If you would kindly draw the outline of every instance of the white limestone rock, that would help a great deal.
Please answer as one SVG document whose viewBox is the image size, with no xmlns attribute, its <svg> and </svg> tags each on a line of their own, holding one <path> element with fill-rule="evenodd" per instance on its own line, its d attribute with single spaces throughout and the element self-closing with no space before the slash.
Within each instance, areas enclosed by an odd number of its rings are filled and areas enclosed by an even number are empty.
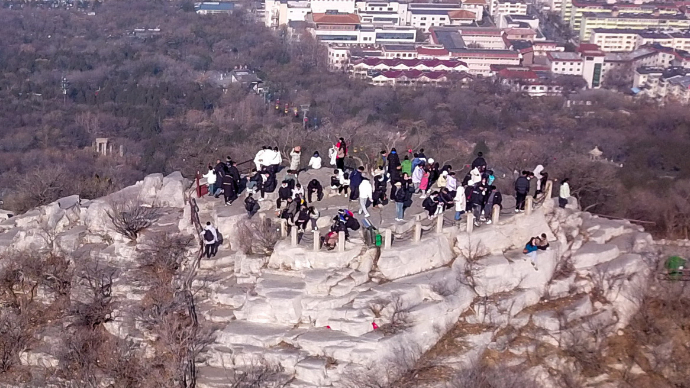
<svg viewBox="0 0 690 388">
<path fill-rule="evenodd" d="M 187 182 L 182 176 L 180 172 L 176 171 L 162 179 L 162 185 L 155 198 L 155 202 L 160 206 L 178 208 L 182 208 L 186 206 L 185 195 L 185 191 L 188 187 Z"/>
<path fill-rule="evenodd" d="M 50 354 L 42 352 L 28 351 L 24 351 L 19 353 L 19 360 L 21 365 L 28 366 L 43 368 L 57 368 L 59 364 L 59 360 L 54 356 Z"/>
<path fill-rule="evenodd" d="M 284 268 L 288 268 L 293 270 L 314 269 L 333 269 L 349 267 L 350 265 L 354 266 L 355 262 L 359 265 L 359 263 L 356 259 L 362 252 L 362 247 L 346 243 L 346 249 L 343 253 L 337 250 L 327 251 L 326 250 L 314 251 L 303 245 L 292 247 L 289 239 L 278 241 L 275 247 L 274 251 L 269 260 L 268 266 L 275 269 Z"/>
<path fill-rule="evenodd" d="M 163 184 L 163 174 L 159 173 L 155 173 L 146 176 L 143 181 L 137 182 L 140 186 L 139 198 L 141 202 L 151 205 L 155 202 L 158 192 L 162 188 Z"/>
<path fill-rule="evenodd" d="M 541 311 L 536 313 L 532 314 L 531 319 L 535 326 L 542 328 L 550 332 L 557 332 L 560 330 L 561 326 L 559 319 L 554 311 Z"/>
<path fill-rule="evenodd" d="M 314 385 L 318 387 L 330 386 L 331 382 L 326 373 L 326 360 L 322 358 L 309 357 L 300 361 L 295 367 L 295 378 Z"/>
<path fill-rule="evenodd" d="M 511 218 L 511 222 L 501 222 L 497 225 L 492 225 L 487 227 L 477 228 L 471 234 L 461 233 L 457 235 L 456 248 L 466 257 L 472 256 L 479 257 L 491 254 L 499 254 L 510 249 L 522 249 L 530 238 L 545 232 L 549 241 L 553 241 L 557 239 L 549 227 L 545 218 L 543 209 L 537 209 L 530 215 L 521 214 Z"/>
<path fill-rule="evenodd" d="M 447 264 L 454 258 L 447 238 L 443 235 L 435 235 L 433 236 L 424 238 L 420 243 L 406 243 L 394 244 L 391 249 L 382 250 L 377 265 L 378 270 L 388 279 L 396 279 L 440 267 Z"/>
<path fill-rule="evenodd" d="M 564 317 L 567 323 L 579 319 L 588 315 L 592 314 L 593 308 L 591 301 L 588 295 L 585 295 L 566 308 L 564 312 Z"/>
<path fill-rule="evenodd" d="M 620 251 L 616 245 L 612 244 L 599 244 L 592 242 L 588 242 L 578 249 L 572 257 L 573 266 L 578 270 L 587 269 L 601 263 L 609 261 L 617 257 L 620 253 Z"/>
<path fill-rule="evenodd" d="M 556 299 L 566 297 L 574 293 L 576 288 L 575 281 L 575 275 L 573 272 L 569 277 L 562 279 L 553 280 L 549 283 L 548 288 L 548 294 L 552 299 Z"/>
</svg>

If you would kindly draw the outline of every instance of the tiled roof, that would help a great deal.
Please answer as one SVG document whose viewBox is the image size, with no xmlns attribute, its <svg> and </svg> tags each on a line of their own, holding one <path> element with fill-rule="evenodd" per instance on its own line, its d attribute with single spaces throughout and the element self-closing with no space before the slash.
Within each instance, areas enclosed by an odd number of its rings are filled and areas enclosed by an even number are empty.
<svg viewBox="0 0 690 388">
<path fill-rule="evenodd" d="M 418 79 L 424 77 L 436 80 L 441 79 L 447 76 L 447 72 L 437 71 L 439 72 L 425 72 L 416 70 L 402 71 L 393 70 L 389 71 L 382 71 L 379 75 L 389 79 L 407 78 L 410 79 Z"/>
<path fill-rule="evenodd" d="M 388 68 L 396 67 L 401 65 L 404 67 L 412 68 L 421 65 L 429 68 L 433 68 L 441 66 L 452 68 L 467 67 L 466 63 L 461 61 L 453 60 L 423 59 L 403 59 L 393 58 L 389 59 L 375 58 L 365 58 L 351 62 L 354 65 L 362 63 L 372 67 L 383 65 Z"/>
<path fill-rule="evenodd" d="M 449 11 L 448 14 L 450 19 L 470 19 L 474 20 L 476 16 L 474 12 L 466 10 L 452 10 L 454 11 Z"/>
<path fill-rule="evenodd" d="M 466 0 L 462 2 L 463 4 L 474 5 L 487 5 L 486 1 L 484 0 Z"/>
<path fill-rule="evenodd" d="M 321 24 L 360 24 L 360 19 L 359 15 L 353 14 L 340 14 L 318 13 L 313 13 L 313 19 L 314 23 Z"/>
<path fill-rule="evenodd" d="M 444 48 L 438 48 L 422 47 L 418 47 L 417 49 L 417 53 L 420 54 L 425 55 L 446 56 L 449 54 L 449 51 Z"/>
</svg>

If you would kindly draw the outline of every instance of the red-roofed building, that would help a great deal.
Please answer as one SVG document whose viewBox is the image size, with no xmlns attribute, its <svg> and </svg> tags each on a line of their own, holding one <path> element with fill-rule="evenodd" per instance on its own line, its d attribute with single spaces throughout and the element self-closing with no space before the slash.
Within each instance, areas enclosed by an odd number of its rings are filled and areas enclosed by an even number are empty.
<svg viewBox="0 0 690 388">
<path fill-rule="evenodd" d="M 359 15 L 353 14 L 331 13 L 312 13 L 312 18 L 318 29 L 345 30 L 354 30 L 359 23 L 360 25 L 360 19 Z"/>
<path fill-rule="evenodd" d="M 505 67 L 500 69 L 496 69 L 495 74 L 500 83 L 509 87 L 514 91 L 525 93 L 532 97 L 553 96 L 562 96 L 563 88 L 556 80 L 545 75 L 541 76 L 531 69 L 523 67 Z"/>
<path fill-rule="evenodd" d="M 461 9 L 459 10 L 453 10 L 448 12 L 449 19 L 450 21 L 450 25 L 469 25 L 475 22 L 477 16 L 475 12 L 468 10 Z"/>
<path fill-rule="evenodd" d="M 441 46 L 421 46 L 416 48 L 417 54 L 417 58 L 424 59 L 450 59 L 450 52 Z"/>
</svg>

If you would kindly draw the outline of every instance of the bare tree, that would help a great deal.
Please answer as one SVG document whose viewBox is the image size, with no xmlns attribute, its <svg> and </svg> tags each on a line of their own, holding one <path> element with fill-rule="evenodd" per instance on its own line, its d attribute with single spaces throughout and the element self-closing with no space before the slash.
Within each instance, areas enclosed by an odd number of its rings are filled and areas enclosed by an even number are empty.
<svg viewBox="0 0 690 388">
<path fill-rule="evenodd" d="M 279 226 L 269 219 L 260 220 L 260 218 L 252 220 L 242 220 L 238 223 L 237 230 L 240 249 L 246 254 L 256 254 L 270 256 L 280 236 L 279 230 Z"/>
<path fill-rule="evenodd" d="M 253 359 L 249 362 L 234 366 L 231 368 L 226 368 L 226 374 L 229 385 L 228 388 L 281 388 L 287 386 L 291 378 L 285 374 L 282 367 L 270 363 L 261 357 L 260 359 Z"/>
<path fill-rule="evenodd" d="M 111 202 L 111 209 L 106 211 L 106 213 L 116 231 L 134 242 L 139 235 L 140 232 L 149 227 L 159 219 L 160 215 L 160 209 L 155 206 L 144 206 L 140 203 L 136 201 L 126 200 Z"/>
</svg>

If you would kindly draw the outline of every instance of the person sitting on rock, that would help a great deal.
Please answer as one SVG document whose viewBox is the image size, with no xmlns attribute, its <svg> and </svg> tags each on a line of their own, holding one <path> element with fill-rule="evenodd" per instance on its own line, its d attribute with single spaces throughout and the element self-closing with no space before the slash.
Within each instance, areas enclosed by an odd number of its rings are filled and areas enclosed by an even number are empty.
<svg viewBox="0 0 690 388">
<path fill-rule="evenodd" d="M 291 197 L 287 197 L 286 204 L 279 217 L 288 221 L 288 225 L 294 225 L 294 218 L 297 213 L 298 209 L 297 204 Z"/>
<path fill-rule="evenodd" d="M 312 169 L 319 170 L 322 166 L 322 159 L 320 156 L 318 151 L 315 151 L 312 157 L 311 157 L 308 166 Z"/>
<path fill-rule="evenodd" d="M 351 183 L 348 172 L 343 172 L 340 178 L 338 190 L 338 195 L 343 194 L 347 197 L 350 189 L 350 181 Z"/>
<path fill-rule="evenodd" d="M 287 201 L 288 198 L 293 198 L 292 195 L 292 190 L 290 189 L 287 181 L 282 181 L 281 186 L 278 191 L 278 197 L 276 200 L 276 208 L 277 210 L 281 209 L 283 201 Z"/>
<path fill-rule="evenodd" d="M 436 215 L 439 205 L 438 196 L 438 192 L 433 191 L 428 197 L 423 200 L 422 206 L 428 213 L 428 219 L 432 219 Z"/>
<path fill-rule="evenodd" d="M 335 190 L 339 188 L 342 175 L 343 174 L 341 170 L 337 169 L 335 169 L 330 179 L 330 185 L 332 190 Z"/>
<path fill-rule="evenodd" d="M 218 242 L 218 233 L 216 229 L 212 226 L 210 222 L 207 222 L 203 232 L 202 233 L 202 237 L 204 245 L 204 253 L 208 259 L 209 258 L 216 255 L 218 248 L 217 244 Z"/>
<path fill-rule="evenodd" d="M 304 198 L 304 193 L 305 195 L 304 189 L 301 185 L 298 182 L 292 190 L 292 195 L 293 199 L 299 196 L 300 198 Z"/>
<path fill-rule="evenodd" d="M 323 244 L 328 250 L 332 250 L 336 247 L 338 240 L 338 235 L 337 231 L 335 231 L 331 230 L 323 239 Z"/>
<path fill-rule="evenodd" d="M 266 169 L 266 173 L 264 175 L 263 191 L 266 193 L 271 193 L 275 191 L 277 187 L 277 181 L 275 173 L 272 172 Z"/>
<path fill-rule="evenodd" d="M 312 179 L 309 183 L 307 187 L 307 198 L 309 203 L 313 203 L 313 194 L 316 193 L 317 195 L 317 201 L 321 201 L 323 198 L 323 188 L 319 181 L 316 179 Z"/>
<path fill-rule="evenodd" d="M 452 196 L 446 187 L 443 187 L 439 192 L 438 197 L 439 203 L 442 207 L 441 212 L 454 207 L 454 196 Z"/>
<path fill-rule="evenodd" d="M 245 199 L 245 209 L 247 210 L 248 214 L 248 218 L 252 218 L 260 209 L 260 206 L 258 202 L 253 198 L 253 194 L 249 193 L 247 197 Z"/>
<path fill-rule="evenodd" d="M 544 233 L 542 233 L 540 237 L 536 238 L 538 239 L 537 243 L 538 249 L 542 250 L 546 250 L 548 249 L 550 245 L 548 241 L 547 235 Z"/>
<path fill-rule="evenodd" d="M 284 177 L 284 181 L 288 181 L 288 185 L 291 190 L 295 188 L 296 184 L 299 183 L 296 170 L 288 169 Z"/>
<path fill-rule="evenodd" d="M 306 230 L 306 226 L 310 219 L 310 216 L 309 211 L 306 205 L 302 205 L 300 208 L 299 212 L 295 221 L 295 224 L 298 229 L 298 232 L 302 233 Z"/>
<path fill-rule="evenodd" d="M 523 249 L 523 253 L 529 257 L 531 261 L 532 266 L 538 271 L 536 262 L 539 239 L 538 237 L 532 237 Z"/>
</svg>

